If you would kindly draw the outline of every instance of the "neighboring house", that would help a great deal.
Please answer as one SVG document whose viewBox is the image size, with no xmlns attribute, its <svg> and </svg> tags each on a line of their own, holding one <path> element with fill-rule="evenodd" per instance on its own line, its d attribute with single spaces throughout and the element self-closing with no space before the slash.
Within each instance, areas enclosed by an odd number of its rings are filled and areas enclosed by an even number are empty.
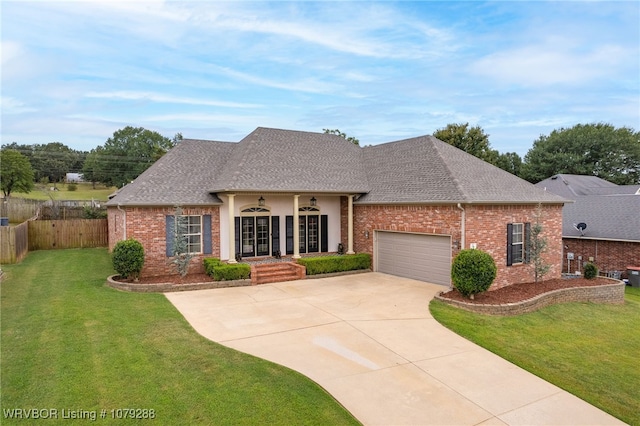
<svg viewBox="0 0 640 426">
<path fill-rule="evenodd" d="M 282 255 L 293 257 L 336 252 L 341 243 L 346 253 L 365 252 L 372 254 L 374 270 L 446 285 L 450 284 L 451 259 L 463 248 L 475 247 L 491 253 L 498 267 L 498 275 L 493 288 L 533 280 L 532 265 L 527 263 L 527 232 L 541 204 L 543 227 L 550 246 L 545 259 L 552 266 L 548 278 L 560 277 L 563 246 L 561 236 L 563 199 L 430 136 L 425 136 L 361 148 L 336 135 L 264 128 L 258 128 L 238 143 L 184 139 L 130 184 L 121 189 L 108 203 L 109 237 L 110 249 L 123 238 L 135 238 L 143 243 L 146 258 L 143 275 L 175 274 L 167 261 L 172 252 L 175 206 L 180 206 L 189 223 L 190 251 L 197 254 L 191 265 L 191 272 L 202 272 L 202 257 L 217 257 L 232 263 L 240 256 L 244 259 Z"/>
<path fill-rule="evenodd" d="M 68 183 L 73 183 L 84 182 L 82 173 L 66 173 L 65 181 Z"/>
<path fill-rule="evenodd" d="M 558 174 L 536 184 L 537 186 L 574 202 L 566 204 L 563 210 L 563 238 L 565 250 L 563 272 L 581 271 L 585 262 L 592 261 L 605 273 L 626 272 L 627 266 L 640 266 L 640 185 L 630 185 L 620 186 L 594 176 Z M 572 254 L 574 259 L 570 262 L 568 258 Z"/>
</svg>

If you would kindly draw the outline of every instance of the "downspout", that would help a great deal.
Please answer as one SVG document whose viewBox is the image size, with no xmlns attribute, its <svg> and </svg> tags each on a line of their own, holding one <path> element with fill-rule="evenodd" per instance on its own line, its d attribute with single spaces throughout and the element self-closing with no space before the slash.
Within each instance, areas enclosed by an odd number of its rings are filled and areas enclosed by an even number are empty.
<svg viewBox="0 0 640 426">
<path fill-rule="evenodd" d="M 125 240 L 127 239 L 126 226 L 126 211 L 121 208 L 121 204 L 119 203 L 118 202 L 117 208 L 119 211 L 123 213 L 123 240 Z"/>
<path fill-rule="evenodd" d="M 461 250 L 465 248 L 465 243 L 466 223 L 466 212 L 464 208 L 462 207 L 461 203 L 458 203 L 457 206 L 461 211 Z"/>
</svg>

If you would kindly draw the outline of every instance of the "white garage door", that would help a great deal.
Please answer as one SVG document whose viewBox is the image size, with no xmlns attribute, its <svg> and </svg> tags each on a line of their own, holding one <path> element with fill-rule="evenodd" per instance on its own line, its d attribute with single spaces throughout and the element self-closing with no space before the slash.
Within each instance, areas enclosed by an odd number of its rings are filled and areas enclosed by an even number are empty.
<svg viewBox="0 0 640 426">
<path fill-rule="evenodd" d="M 438 284 L 450 285 L 451 249 L 450 237 L 420 234 L 377 231 L 376 270 L 381 272 Z"/>
</svg>

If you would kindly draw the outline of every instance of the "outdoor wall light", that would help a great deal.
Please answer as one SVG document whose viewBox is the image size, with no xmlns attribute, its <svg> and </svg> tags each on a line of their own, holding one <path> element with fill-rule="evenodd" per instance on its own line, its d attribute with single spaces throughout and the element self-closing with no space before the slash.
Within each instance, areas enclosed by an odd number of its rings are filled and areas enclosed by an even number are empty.
<svg viewBox="0 0 640 426">
<path fill-rule="evenodd" d="M 265 204 L 265 199 L 261 196 L 258 200 L 258 205 L 260 206 L 264 206 Z"/>
<path fill-rule="evenodd" d="M 313 196 L 310 200 L 310 206 L 316 206 L 317 202 L 316 198 L 314 197 Z"/>
<path fill-rule="evenodd" d="M 369 239 L 369 231 L 367 230 L 365 230 L 365 238 L 368 239 Z"/>
</svg>

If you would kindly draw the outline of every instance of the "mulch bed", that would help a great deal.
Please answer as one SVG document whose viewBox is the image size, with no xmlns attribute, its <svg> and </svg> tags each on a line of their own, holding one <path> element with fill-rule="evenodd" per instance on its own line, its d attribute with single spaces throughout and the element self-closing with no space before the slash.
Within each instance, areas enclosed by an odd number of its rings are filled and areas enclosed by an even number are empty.
<svg viewBox="0 0 640 426">
<path fill-rule="evenodd" d="M 461 294 L 455 289 L 449 291 L 441 294 L 441 297 L 453 300 L 461 301 L 474 304 L 498 304 L 513 303 L 523 301 L 544 293 L 559 289 L 577 287 L 582 287 L 612 284 L 611 280 L 600 278 L 588 280 L 584 278 L 577 278 L 573 279 L 553 279 L 535 283 L 535 282 L 515 284 L 495 290 L 489 291 L 475 295 L 473 300 L 466 297 Z"/>
</svg>

